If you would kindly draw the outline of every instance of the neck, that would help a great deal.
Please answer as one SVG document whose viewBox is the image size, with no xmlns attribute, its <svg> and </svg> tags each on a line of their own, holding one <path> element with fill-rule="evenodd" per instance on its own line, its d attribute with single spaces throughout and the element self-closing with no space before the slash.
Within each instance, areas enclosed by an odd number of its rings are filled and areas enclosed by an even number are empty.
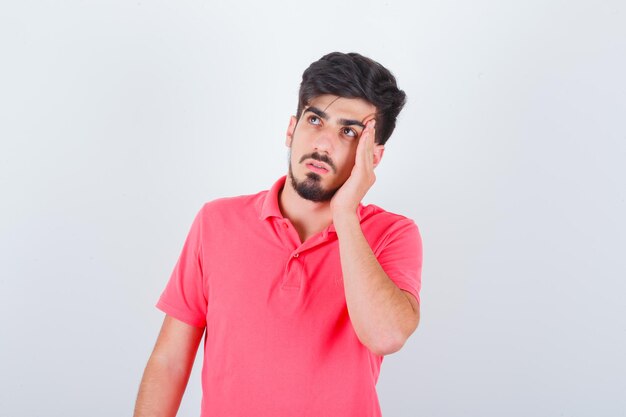
<svg viewBox="0 0 626 417">
<path fill-rule="evenodd" d="M 332 213 L 330 207 L 330 201 L 322 202 L 315 202 L 302 198 L 295 190 L 292 185 L 288 175 L 285 184 L 279 194 L 278 201 L 281 212 L 284 217 L 288 218 L 298 231 L 302 241 L 314 234 L 323 230 L 332 223 Z"/>
</svg>

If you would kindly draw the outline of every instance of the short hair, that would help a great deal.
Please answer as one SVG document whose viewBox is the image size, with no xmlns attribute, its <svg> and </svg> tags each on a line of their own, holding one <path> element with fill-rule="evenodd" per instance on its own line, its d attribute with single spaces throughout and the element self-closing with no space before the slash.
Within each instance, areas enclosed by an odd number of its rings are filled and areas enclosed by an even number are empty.
<svg viewBox="0 0 626 417">
<path fill-rule="evenodd" d="M 315 97 L 325 94 L 331 94 L 346 98 L 362 98 L 376 107 L 376 143 L 384 145 L 395 129 L 397 117 L 406 102 L 406 94 L 397 87 L 396 80 L 392 73 L 376 61 L 356 53 L 348 53 L 332 52 L 315 61 L 304 71 L 299 91 L 299 99 L 296 118 L 299 119 L 303 110 Z"/>
</svg>

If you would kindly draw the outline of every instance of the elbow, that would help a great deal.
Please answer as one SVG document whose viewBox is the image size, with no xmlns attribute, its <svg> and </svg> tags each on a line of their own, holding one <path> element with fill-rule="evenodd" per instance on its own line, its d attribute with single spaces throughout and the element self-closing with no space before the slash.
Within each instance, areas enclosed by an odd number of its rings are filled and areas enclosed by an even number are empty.
<svg viewBox="0 0 626 417">
<path fill-rule="evenodd" d="M 391 327 L 386 328 L 385 330 L 376 334 L 369 334 L 367 338 L 361 339 L 363 344 L 373 353 L 380 356 L 388 355 L 399 351 L 405 344 L 408 339 L 415 331 L 419 324 L 420 318 L 419 305 L 411 309 L 411 313 L 403 316 L 404 320 Z"/>
<path fill-rule="evenodd" d="M 387 337 L 382 337 L 364 344 L 371 352 L 377 355 L 384 356 L 397 352 L 404 346 L 406 342 L 416 329 L 419 322 L 419 317 L 417 320 L 405 329 L 394 336 L 390 335 Z"/>
<path fill-rule="evenodd" d="M 370 351 L 374 354 L 380 356 L 386 356 L 394 353 L 398 351 L 402 348 L 403 345 L 390 345 L 386 347 L 369 348 Z"/>
<path fill-rule="evenodd" d="M 408 337 L 401 337 L 391 338 L 391 337 L 384 340 L 380 340 L 373 343 L 369 343 L 365 345 L 373 354 L 380 356 L 384 356 L 389 355 L 398 351 L 403 347 Z"/>
</svg>

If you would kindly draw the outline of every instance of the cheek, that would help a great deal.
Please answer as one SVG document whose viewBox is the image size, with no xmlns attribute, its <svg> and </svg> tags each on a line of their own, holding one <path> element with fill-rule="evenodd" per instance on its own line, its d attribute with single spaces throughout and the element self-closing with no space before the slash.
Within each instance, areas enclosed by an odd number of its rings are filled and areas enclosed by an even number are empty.
<svg viewBox="0 0 626 417">
<path fill-rule="evenodd" d="M 291 152 L 289 156 L 289 163 L 292 168 L 295 169 L 298 167 L 298 160 L 297 153 L 293 152 Z"/>
<path fill-rule="evenodd" d="M 345 157 L 341 160 L 342 162 L 337 166 L 339 167 L 338 172 L 347 176 L 349 176 L 352 171 L 353 168 L 355 163 L 355 157 L 354 153 L 350 153 L 350 154 L 343 156 Z"/>
<path fill-rule="evenodd" d="M 346 158 L 346 163 L 350 166 L 350 170 L 354 165 L 356 160 L 356 150 L 357 146 L 358 145 L 354 144 L 347 153 Z"/>
</svg>

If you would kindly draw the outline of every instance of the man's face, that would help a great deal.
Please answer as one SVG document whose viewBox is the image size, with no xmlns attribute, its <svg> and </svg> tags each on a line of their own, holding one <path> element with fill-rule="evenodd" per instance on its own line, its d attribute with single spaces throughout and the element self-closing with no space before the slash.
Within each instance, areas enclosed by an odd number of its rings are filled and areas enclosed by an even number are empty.
<svg viewBox="0 0 626 417">
<path fill-rule="evenodd" d="M 311 100 L 303 109 L 299 120 L 292 116 L 287 133 L 286 145 L 290 148 L 289 157 L 289 179 L 291 184 L 301 197 L 315 202 L 328 201 L 350 176 L 353 167 L 358 143 L 366 122 L 374 118 L 376 111 L 375 106 L 362 99 L 351 99 L 330 95 L 321 95 Z"/>
</svg>

